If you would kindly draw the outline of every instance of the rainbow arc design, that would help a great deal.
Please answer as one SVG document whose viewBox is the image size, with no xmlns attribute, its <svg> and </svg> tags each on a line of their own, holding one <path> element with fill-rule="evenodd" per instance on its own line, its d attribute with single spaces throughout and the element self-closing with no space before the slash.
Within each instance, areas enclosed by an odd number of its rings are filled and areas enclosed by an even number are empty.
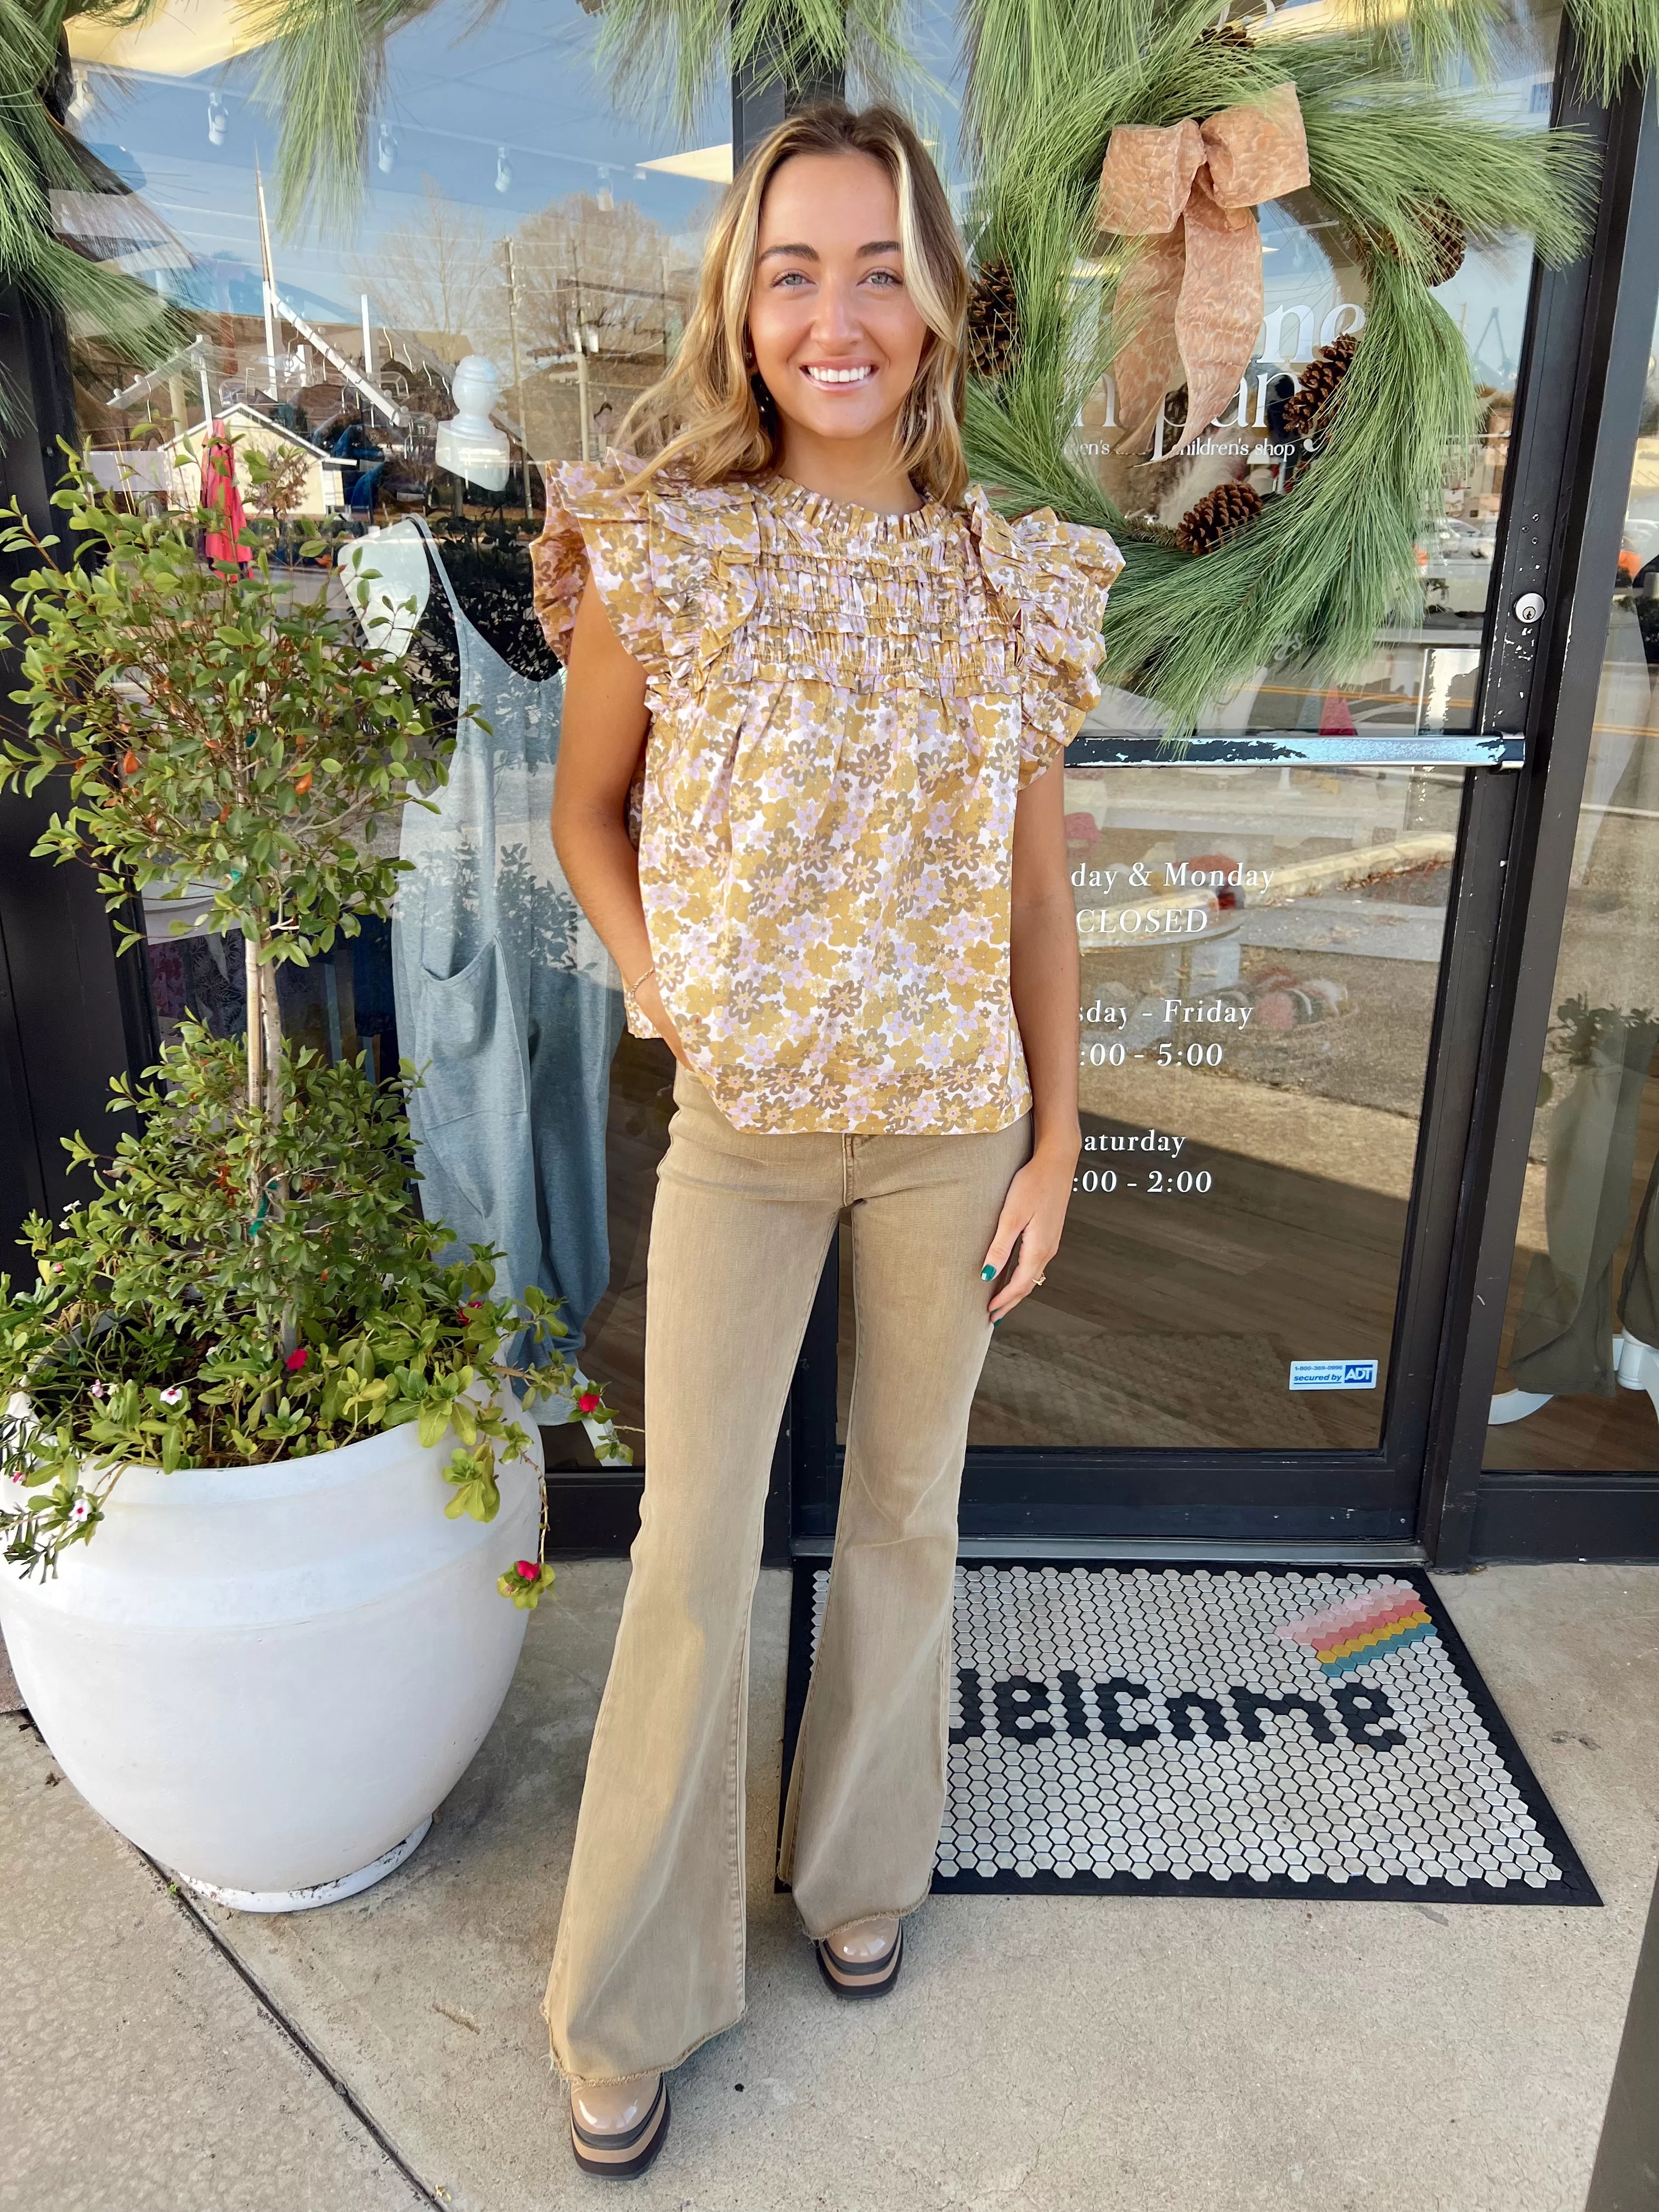
<svg viewBox="0 0 1659 2212">
<path fill-rule="evenodd" d="M 1337 1605 L 1304 1615 L 1278 1627 L 1279 1638 L 1311 1650 L 1328 1679 L 1338 1679 L 1389 1652 L 1437 1633 L 1419 1592 L 1408 1584 L 1391 1583 L 1372 1587 Z"/>
</svg>

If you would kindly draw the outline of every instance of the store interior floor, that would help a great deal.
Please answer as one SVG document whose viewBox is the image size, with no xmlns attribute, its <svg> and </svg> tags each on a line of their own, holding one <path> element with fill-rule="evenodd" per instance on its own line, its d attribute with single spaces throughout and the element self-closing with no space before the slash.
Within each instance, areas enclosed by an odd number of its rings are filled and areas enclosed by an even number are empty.
<svg viewBox="0 0 1659 2212">
<path fill-rule="evenodd" d="M 617 2202 L 697 2212 L 1286 2212 L 1431 2205 L 1438 2212 L 1580 2212 L 1653 1879 L 1659 1797 L 1659 1568 L 1500 1566 L 1440 1583 L 1444 1599 L 1602 1893 L 1604 1909 L 1099 1898 L 937 1899 L 915 1920 L 904 1981 L 890 2002 L 854 2009 L 829 1997 L 772 1875 L 789 1577 L 766 1573 L 756 1605 L 750 1799 L 750 2014 L 675 2075 L 673 2134 L 655 2168 Z M 422 2203 L 504 2212 L 606 2201 L 570 2164 L 538 2011 L 592 1727 L 627 1574 L 623 1562 L 563 1565 L 554 1599 L 533 1619 L 515 1686 L 495 1729 L 414 1857 L 373 1892 L 328 1909 L 276 1919 L 194 1909 L 86 1808 L 21 1713 L 1 1721 L 0 2205 L 40 2212 L 387 2212 Z"/>
</svg>

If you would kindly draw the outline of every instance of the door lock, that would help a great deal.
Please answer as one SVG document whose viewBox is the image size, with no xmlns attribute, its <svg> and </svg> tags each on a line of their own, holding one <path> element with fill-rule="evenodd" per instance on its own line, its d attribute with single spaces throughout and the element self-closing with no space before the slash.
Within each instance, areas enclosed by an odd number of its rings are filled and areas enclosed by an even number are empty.
<svg viewBox="0 0 1659 2212">
<path fill-rule="evenodd" d="M 1536 592 L 1528 592 L 1520 596 L 1514 605 L 1513 612 L 1515 618 L 1524 626 L 1533 627 L 1540 620 L 1546 610 L 1546 601 L 1542 594 Z"/>
</svg>

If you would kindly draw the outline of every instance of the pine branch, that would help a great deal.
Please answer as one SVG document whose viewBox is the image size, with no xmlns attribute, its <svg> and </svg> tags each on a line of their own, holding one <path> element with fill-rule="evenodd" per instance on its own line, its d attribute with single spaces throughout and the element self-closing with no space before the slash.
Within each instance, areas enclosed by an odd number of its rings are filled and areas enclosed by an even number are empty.
<svg viewBox="0 0 1659 2212">
<path fill-rule="evenodd" d="M 1629 76 L 1648 79 L 1659 69 L 1659 0 L 1568 0 L 1568 12 L 1577 41 L 1579 73 L 1586 87 L 1601 100 L 1612 101 Z"/>
</svg>

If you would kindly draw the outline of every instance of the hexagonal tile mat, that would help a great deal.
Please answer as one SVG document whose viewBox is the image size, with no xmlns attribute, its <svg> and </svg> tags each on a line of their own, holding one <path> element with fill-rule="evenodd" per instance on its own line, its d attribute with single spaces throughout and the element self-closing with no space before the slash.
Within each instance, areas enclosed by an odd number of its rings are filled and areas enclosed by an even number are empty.
<svg viewBox="0 0 1659 2212">
<path fill-rule="evenodd" d="M 1389 1569 L 972 1563 L 957 1567 L 947 1798 L 933 1887 L 945 1893 L 1182 1894 L 1597 1905 L 1597 1893 L 1425 1577 Z M 788 1772 L 830 1576 L 823 1564 L 802 1560 L 795 1570 L 785 1762 Z"/>
</svg>

